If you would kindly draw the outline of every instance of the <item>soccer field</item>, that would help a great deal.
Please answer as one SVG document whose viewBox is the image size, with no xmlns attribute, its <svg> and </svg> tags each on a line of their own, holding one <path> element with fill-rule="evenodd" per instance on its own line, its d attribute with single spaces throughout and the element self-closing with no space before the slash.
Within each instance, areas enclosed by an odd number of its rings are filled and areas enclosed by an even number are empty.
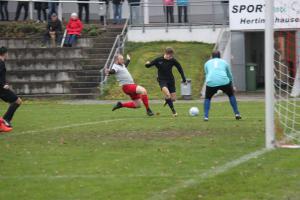
<svg viewBox="0 0 300 200">
<path fill-rule="evenodd" d="M 111 112 L 112 105 L 72 105 L 59 102 L 27 102 L 21 107 L 14 120 L 14 131 L 4 135 L 0 135 L 0 199 L 11 200 L 55 200 L 100 200 L 152 200 L 167 199 L 190 200 L 200 199 L 213 200 L 300 200 L 300 150 L 277 149 L 272 151 L 264 151 L 264 102 L 240 103 L 240 107 L 243 117 L 243 121 L 235 121 L 228 103 L 213 103 L 210 122 L 203 122 L 201 117 L 189 117 L 187 113 L 190 106 L 198 106 L 202 109 L 202 105 L 180 103 L 176 105 L 179 115 L 178 119 L 171 117 L 170 111 L 159 104 L 153 105 L 153 110 L 161 114 L 151 118 L 145 115 L 144 109 L 134 110 L 119 110 L 115 112 Z M 6 105 L 1 104 L 2 111 Z"/>
</svg>

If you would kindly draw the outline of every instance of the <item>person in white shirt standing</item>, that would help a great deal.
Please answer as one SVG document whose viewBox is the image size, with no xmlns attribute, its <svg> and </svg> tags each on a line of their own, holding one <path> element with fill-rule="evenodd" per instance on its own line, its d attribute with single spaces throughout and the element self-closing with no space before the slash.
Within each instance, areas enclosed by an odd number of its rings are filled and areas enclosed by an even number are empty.
<svg viewBox="0 0 300 200">
<path fill-rule="evenodd" d="M 127 95 L 132 99 L 132 101 L 123 103 L 121 102 L 117 102 L 117 104 L 113 107 L 112 111 L 114 111 L 121 108 L 140 108 L 142 103 L 143 103 L 146 109 L 147 113 L 148 116 L 152 116 L 154 115 L 152 111 L 149 106 L 148 94 L 145 88 L 134 83 L 134 81 L 130 73 L 127 68 L 130 62 L 130 57 L 131 56 L 127 55 L 127 61 L 125 62 L 123 55 L 120 54 L 115 57 L 115 62 L 112 68 L 106 70 L 106 75 L 110 75 L 114 74 L 122 87 L 123 92 Z"/>
</svg>

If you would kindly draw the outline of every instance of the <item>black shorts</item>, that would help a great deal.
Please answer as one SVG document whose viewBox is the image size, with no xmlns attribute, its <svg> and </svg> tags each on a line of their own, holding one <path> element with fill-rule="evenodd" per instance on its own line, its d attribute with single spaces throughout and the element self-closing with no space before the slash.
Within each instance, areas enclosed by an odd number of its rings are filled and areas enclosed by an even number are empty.
<svg viewBox="0 0 300 200">
<path fill-rule="evenodd" d="M 163 87 L 167 87 L 170 93 L 175 93 L 176 91 L 175 81 L 173 80 L 160 80 L 158 78 L 158 80 L 161 90 Z"/>
<path fill-rule="evenodd" d="M 4 101 L 8 103 L 13 103 L 17 101 L 18 97 L 14 92 L 8 89 L 0 89 L 0 98 Z"/>
<path fill-rule="evenodd" d="M 213 87 L 206 86 L 206 90 L 205 97 L 207 99 L 211 99 L 217 92 L 219 90 L 223 91 L 223 92 L 229 96 L 229 97 L 234 95 L 234 91 L 233 88 L 232 83 L 229 83 L 229 84 L 221 86 Z"/>
</svg>

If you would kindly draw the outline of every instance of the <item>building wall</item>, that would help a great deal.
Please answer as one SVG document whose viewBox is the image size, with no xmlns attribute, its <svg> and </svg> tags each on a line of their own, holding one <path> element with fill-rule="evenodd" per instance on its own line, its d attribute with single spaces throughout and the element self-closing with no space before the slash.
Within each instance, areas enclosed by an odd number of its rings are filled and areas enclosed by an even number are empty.
<svg viewBox="0 0 300 200">
<path fill-rule="evenodd" d="M 167 32 L 165 27 L 156 27 L 146 28 L 144 33 L 142 29 L 143 28 L 136 28 L 134 27 L 129 29 L 128 36 L 128 40 L 134 42 L 142 42 L 165 41 L 174 41 L 191 42 L 195 41 L 196 42 L 201 42 L 208 43 L 212 44 L 216 42 L 220 33 L 221 29 L 220 27 L 215 29 L 215 30 L 211 27 L 206 26 L 208 27 L 193 27 L 191 31 L 190 31 L 188 27 L 179 28 L 181 27 L 179 27 L 169 28 Z"/>
<path fill-rule="evenodd" d="M 244 32 L 232 32 L 231 35 L 231 53 L 232 57 L 231 59 L 232 71 L 234 78 L 234 84 L 237 88 L 238 91 L 244 91 L 246 90 L 245 65 L 245 36 Z"/>
</svg>

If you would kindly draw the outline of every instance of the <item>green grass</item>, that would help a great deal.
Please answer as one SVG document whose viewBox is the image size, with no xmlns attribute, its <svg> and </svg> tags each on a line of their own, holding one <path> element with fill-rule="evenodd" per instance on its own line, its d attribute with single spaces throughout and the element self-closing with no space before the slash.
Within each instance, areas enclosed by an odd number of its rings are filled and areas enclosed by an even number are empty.
<svg viewBox="0 0 300 200">
<path fill-rule="evenodd" d="M 148 199 L 157 194 L 184 181 L 192 179 L 199 179 L 199 175 L 249 153 L 262 149 L 264 145 L 264 132 L 263 103 L 241 103 L 240 108 L 245 119 L 241 121 L 234 120 L 228 103 L 214 103 L 210 121 L 206 123 L 199 117 L 192 118 L 187 115 L 188 108 L 195 105 L 189 104 L 176 104 L 180 116 L 176 118 L 170 117 L 170 111 L 160 105 L 153 105 L 153 109 L 162 113 L 152 118 L 145 117 L 144 109 L 134 110 L 121 110 L 111 113 L 111 105 L 67 105 L 59 103 L 43 102 L 24 103 L 15 117 L 14 124 L 15 128 L 13 132 L 0 136 L 0 199 L 15 200 L 69 200 L 82 199 L 97 200 L 101 199 L 124 200 L 137 200 Z M 175 191 L 165 199 L 192 200 L 199 199 L 212 200 L 298 200 L 300 181 L 299 161 L 300 151 L 282 149 L 270 152 L 219 175 L 204 180 L 200 179 L 198 184 Z M 52 128 L 63 126 L 66 128 L 56 129 Z M 91 123 L 85 125 L 81 123 Z"/>
<path fill-rule="evenodd" d="M 186 77 L 192 79 L 192 87 L 194 98 L 200 97 L 199 96 L 203 82 L 203 66 L 209 57 L 214 46 L 210 44 L 199 43 L 179 42 L 163 42 L 141 43 L 133 43 L 129 42 L 126 46 L 126 50 L 131 56 L 132 60 L 129 66 L 129 70 L 132 74 L 137 84 L 144 86 L 148 90 L 151 99 L 161 99 L 162 95 L 161 94 L 160 89 L 156 80 L 157 74 L 157 69 L 153 67 L 149 69 L 145 68 L 146 61 L 154 59 L 159 56 L 163 55 L 163 50 L 167 47 L 171 47 L 175 49 L 175 57 L 182 65 L 186 75 Z M 114 77 L 110 77 L 108 86 L 107 84 L 104 99 L 123 99 L 124 96 L 119 86 Z M 176 68 L 174 66 L 173 71 L 175 76 L 177 89 L 179 95 L 181 78 Z"/>
</svg>

